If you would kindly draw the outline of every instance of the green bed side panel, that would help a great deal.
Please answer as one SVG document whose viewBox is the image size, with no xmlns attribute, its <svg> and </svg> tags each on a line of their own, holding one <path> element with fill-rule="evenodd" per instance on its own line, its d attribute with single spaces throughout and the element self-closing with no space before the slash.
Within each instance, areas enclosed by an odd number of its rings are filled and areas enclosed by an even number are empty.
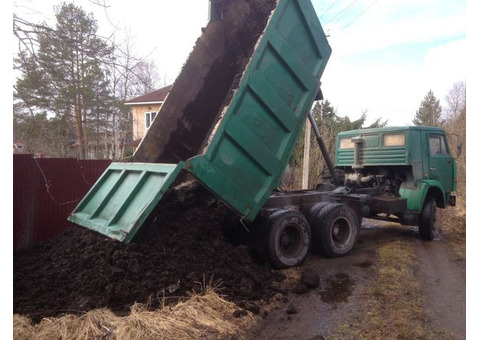
<svg viewBox="0 0 480 340">
<path fill-rule="evenodd" d="M 111 238 L 127 243 L 132 239 L 136 232 L 146 220 L 162 197 L 171 185 L 179 173 L 184 168 L 185 162 L 177 164 L 131 163 L 112 163 L 92 187 L 68 218 L 69 221 L 98 232 Z"/>
</svg>

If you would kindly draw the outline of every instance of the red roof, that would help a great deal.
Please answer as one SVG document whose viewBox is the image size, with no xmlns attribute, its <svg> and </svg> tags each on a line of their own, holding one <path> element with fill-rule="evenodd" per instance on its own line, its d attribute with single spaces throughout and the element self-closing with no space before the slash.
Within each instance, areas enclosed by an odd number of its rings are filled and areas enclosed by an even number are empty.
<svg viewBox="0 0 480 340">
<path fill-rule="evenodd" d="M 125 102 L 126 105 L 130 105 L 146 103 L 152 104 L 155 103 L 160 103 L 164 101 L 172 86 L 173 85 L 169 85 L 167 86 L 162 88 L 146 94 L 138 97 L 133 98 Z"/>
</svg>

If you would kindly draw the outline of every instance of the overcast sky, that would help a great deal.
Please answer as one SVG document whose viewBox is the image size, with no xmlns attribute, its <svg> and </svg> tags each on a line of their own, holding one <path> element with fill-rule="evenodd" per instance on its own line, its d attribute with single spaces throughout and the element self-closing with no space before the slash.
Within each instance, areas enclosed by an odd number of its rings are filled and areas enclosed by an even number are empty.
<svg viewBox="0 0 480 340">
<path fill-rule="evenodd" d="M 441 102 L 456 81 L 466 81 L 467 68 L 466 29 L 466 2 L 462 0 L 312 0 L 318 16 L 327 35 L 333 51 L 322 79 L 322 88 L 324 95 L 336 109 L 339 115 L 357 119 L 363 112 L 367 112 L 368 123 L 378 118 L 388 119 L 390 125 L 410 125 L 421 102 L 430 89 Z M 88 12 L 92 12 L 98 21 L 101 34 L 109 35 L 115 30 L 119 35 L 128 30 L 141 56 L 151 54 L 151 59 L 155 61 L 166 83 L 173 82 L 193 47 L 208 19 L 208 0 L 150 0 L 121 1 L 105 0 L 108 7 L 105 11 L 87 0 L 77 0 L 72 1 Z M 54 0 L 14 0 L 13 10 L 18 16 L 35 21 L 46 21 L 53 25 L 54 6 L 62 2 Z"/>
</svg>

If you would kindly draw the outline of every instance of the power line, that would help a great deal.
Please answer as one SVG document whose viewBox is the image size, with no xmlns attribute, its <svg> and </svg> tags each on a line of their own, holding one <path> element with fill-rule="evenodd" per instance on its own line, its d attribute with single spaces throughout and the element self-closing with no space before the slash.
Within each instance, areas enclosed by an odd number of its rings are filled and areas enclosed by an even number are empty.
<svg viewBox="0 0 480 340">
<path fill-rule="evenodd" d="M 340 19 L 344 14 L 348 12 L 358 0 L 353 0 L 350 4 L 346 6 L 343 10 L 338 13 L 325 24 L 326 25 L 330 23 L 336 19 L 337 23 L 339 18 Z"/>
<path fill-rule="evenodd" d="M 351 21 L 341 29 L 338 33 L 342 32 L 344 30 L 357 20 L 360 17 L 366 13 L 374 4 L 378 2 L 378 0 L 374 0 L 368 7 Z"/>
<path fill-rule="evenodd" d="M 340 0 L 335 0 L 334 2 L 330 4 L 330 5 L 320 17 L 320 19 L 322 19 L 324 15 L 328 13 L 328 11 Z"/>
</svg>

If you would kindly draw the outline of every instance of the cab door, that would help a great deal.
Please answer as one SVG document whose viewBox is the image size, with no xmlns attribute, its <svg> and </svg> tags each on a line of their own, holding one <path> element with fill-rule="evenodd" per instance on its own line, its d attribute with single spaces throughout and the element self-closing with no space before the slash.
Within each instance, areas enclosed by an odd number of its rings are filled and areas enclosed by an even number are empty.
<svg viewBox="0 0 480 340">
<path fill-rule="evenodd" d="M 449 192 L 453 191 L 453 163 L 454 161 L 450 153 L 446 140 L 446 136 L 442 134 L 430 133 L 429 136 L 429 149 L 430 153 L 429 162 L 429 178 L 440 182 L 444 188 L 445 192 Z"/>
</svg>

